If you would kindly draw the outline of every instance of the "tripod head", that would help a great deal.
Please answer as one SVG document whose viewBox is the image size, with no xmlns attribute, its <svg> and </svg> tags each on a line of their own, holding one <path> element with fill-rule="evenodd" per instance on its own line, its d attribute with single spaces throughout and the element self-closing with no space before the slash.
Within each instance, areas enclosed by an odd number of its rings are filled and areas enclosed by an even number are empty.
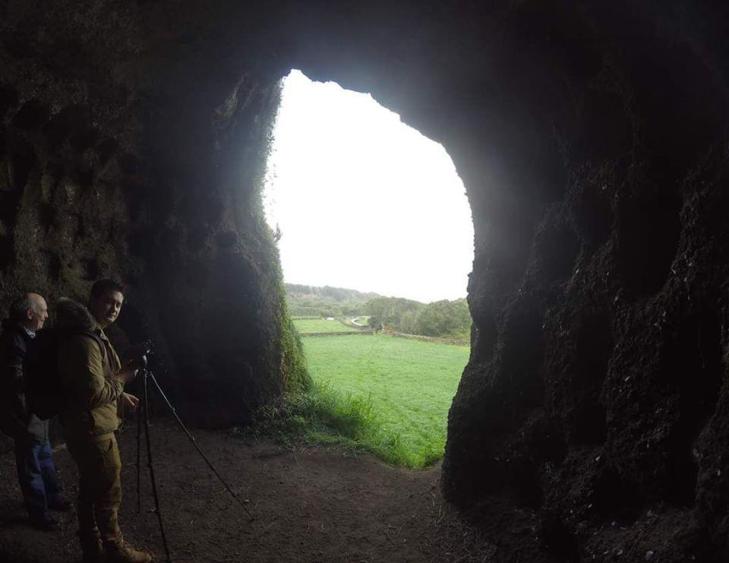
<svg viewBox="0 0 729 563">
<path fill-rule="evenodd" d="M 130 358 L 128 361 L 128 367 L 135 369 L 147 369 L 150 357 L 153 353 L 152 346 L 152 341 L 148 339 L 142 343 L 131 347 L 129 351 Z"/>
</svg>

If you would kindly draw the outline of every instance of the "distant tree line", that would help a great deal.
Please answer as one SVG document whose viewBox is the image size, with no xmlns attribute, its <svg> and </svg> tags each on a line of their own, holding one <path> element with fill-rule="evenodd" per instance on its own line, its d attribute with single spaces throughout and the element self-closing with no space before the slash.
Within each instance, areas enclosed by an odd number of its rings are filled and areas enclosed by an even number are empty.
<svg viewBox="0 0 729 563">
<path fill-rule="evenodd" d="M 358 316 L 369 316 L 369 325 L 377 330 L 384 328 L 404 333 L 436 337 L 467 339 L 470 335 L 471 319 L 466 299 L 459 299 L 452 301 L 444 300 L 426 304 L 416 301 L 402 298 L 384 297 L 377 294 L 327 286 L 317 287 L 294 284 L 286 284 L 287 301 L 290 314 L 294 317 L 321 317 L 350 318 Z"/>
<path fill-rule="evenodd" d="M 426 304 L 411 300 L 399 298 L 378 297 L 367 302 L 365 306 L 365 314 L 370 316 L 369 321 L 370 326 L 376 329 L 387 328 L 403 333 L 439 337 L 466 338 L 470 335 L 471 319 L 466 299 L 460 299 L 452 301 L 444 300 Z"/>
</svg>

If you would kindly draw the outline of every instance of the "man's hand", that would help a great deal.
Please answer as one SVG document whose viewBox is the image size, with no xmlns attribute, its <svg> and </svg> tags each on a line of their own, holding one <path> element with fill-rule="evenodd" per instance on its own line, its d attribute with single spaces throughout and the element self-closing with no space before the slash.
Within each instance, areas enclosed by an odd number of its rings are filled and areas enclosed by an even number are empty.
<svg viewBox="0 0 729 563">
<path fill-rule="evenodd" d="M 139 404 L 140 400 L 135 396 L 131 394 L 124 392 L 121 396 L 121 401 L 123 406 L 132 410 L 136 410 Z"/>
<path fill-rule="evenodd" d="M 116 378 L 120 380 L 125 384 L 130 382 L 134 380 L 137 374 L 138 370 L 134 369 L 124 369 L 116 374 Z"/>
</svg>

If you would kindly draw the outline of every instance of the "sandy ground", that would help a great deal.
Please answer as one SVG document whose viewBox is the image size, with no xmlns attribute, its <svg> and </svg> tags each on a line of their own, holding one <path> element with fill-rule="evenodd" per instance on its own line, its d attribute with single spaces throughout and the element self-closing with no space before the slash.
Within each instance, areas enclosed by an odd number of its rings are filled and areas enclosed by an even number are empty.
<svg viewBox="0 0 729 563">
<path fill-rule="evenodd" d="M 213 475 L 182 432 L 169 420 L 156 421 L 152 428 L 153 452 L 161 499 L 161 510 L 173 561 L 212 562 L 269 561 L 498 561 L 497 549 L 482 539 L 445 506 L 438 488 L 440 468 L 412 472 L 388 466 L 369 456 L 352 454 L 335 447 L 283 447 L 267 441 L 248 441 L 231 433 L 194 431 L 200 445 L 252 514 L 253 521 Z M 16 479 L 12 452 L 0 455 L 0 561 L 61 563 L 81 560 L 76 541 L 76 513 L 59 514 L 60 531 L 38 532 L 27 525 Z M 145 460 L 143 459 L 142 513 L 136 512 L 136 430 L 133 423 L 119 434 L 122 453 L 124 494 L 120 522 L 128 541 L 154 551 L 157 561 L 165 561 Z M 67 451 L 60 449 L 55 458 L 69 497 L 76 498 L 76 469 Z"/>
</svg>

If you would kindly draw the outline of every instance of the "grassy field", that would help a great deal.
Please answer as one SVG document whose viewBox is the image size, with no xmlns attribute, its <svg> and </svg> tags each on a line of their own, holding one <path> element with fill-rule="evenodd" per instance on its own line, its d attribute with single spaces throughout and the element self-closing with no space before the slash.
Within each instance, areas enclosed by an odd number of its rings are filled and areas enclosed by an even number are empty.
<svg viewBox="0 0 729 563">
<path fill-rule="evenodd" d="M 293 321 L 296 328 L 301 335 L 316 333 L 341 332 L 356 332 L 358 329 L 347 326 L 337 320 L 328 320 L 319 318 L 317 319 L 294 319 Z"/>
<path fill-rule="evenodd" d="M 441 458 L 445 442 L 447 413 L 469 354 L 469 347 L 425 342 L 383 335 L 363 336 L 345 336 L 320 338 L 302 338 L 310 372 L 316 385 L 315 392 L 320 396 L 316 399 L 338 414 L 332 425 L 349 417 L 359 418 L 358 424 L 344 430 L 354 441 L 389 462 L 414 468 L 426 466 Z"/>
</svg>

